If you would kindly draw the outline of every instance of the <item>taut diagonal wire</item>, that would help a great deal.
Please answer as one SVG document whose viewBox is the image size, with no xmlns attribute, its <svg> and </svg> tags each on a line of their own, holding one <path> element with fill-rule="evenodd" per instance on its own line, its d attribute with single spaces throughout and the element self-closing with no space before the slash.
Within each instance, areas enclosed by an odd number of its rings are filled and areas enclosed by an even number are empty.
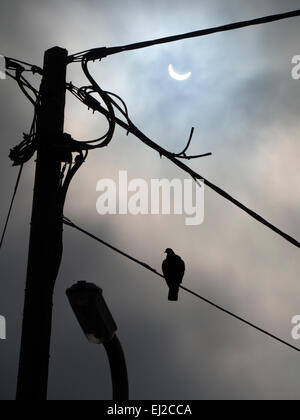
<svg viewBox="0 0 300 420">
<path fill-rule="evenodd" d="M 194 296 L 213 307 L 232 317 L 241 322 L 265 335 L 298 352 L 300 352 L 300 349 L 294 346 L 271 333 L 264 329 L 254 324 L 226 309 L 220 306 L 197 293 L 184 286 L 180 286 L 181 289 Z M 73 228 L 83 233 L 93 239 L 109 248 L 128 259 L 132 261 L 162 278 L 164 278 L 164 276 L 152 267 L 149 265 L 128 254 L 112 245 L 98 237 L 74 224 L 70 219 L 64 217 L 63 221 L 65 225 Z"/>
</svg>

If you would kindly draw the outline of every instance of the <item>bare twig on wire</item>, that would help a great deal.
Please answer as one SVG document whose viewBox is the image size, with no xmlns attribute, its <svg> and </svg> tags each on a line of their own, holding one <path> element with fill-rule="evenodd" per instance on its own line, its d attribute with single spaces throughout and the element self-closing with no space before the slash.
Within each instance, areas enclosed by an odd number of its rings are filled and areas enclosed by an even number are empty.
<svg viewBox="0 0 300 420">
<path fill-rule="evenodd" d="M 190 160 L 210 156 L 212 155 L 212 153 L 208 153 L 196 155 L 187 155 L 186 151 L 187 152 L 190 146 L 194 132 L 194 127 L 192 127 L 189 139 L 186 146 L 185 147 L 181 152 L 177 154 L 173 153 L 173 155 L 175 158 L 182 159 Z"/>
</svg>

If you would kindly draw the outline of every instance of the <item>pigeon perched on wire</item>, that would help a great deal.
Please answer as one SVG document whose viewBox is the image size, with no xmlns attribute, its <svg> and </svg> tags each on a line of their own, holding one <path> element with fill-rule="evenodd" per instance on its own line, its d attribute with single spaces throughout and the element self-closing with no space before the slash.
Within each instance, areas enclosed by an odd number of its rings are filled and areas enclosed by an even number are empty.
<svg viewBox="0 0 300 420">
<path fill-rule="evenodd" d="M 167 256 L 162 265 L 162 270 L 167 284 L 169 288 L 169 292 L 168 299 L 170 301 L 178 301 L 179 286 L 182 282 L 185 271 L 185 264 L 183 260 L 182 260 L 180 256 L 176 255 L 172 249 L 168 248 L 165 252 Z"/>
</svg>

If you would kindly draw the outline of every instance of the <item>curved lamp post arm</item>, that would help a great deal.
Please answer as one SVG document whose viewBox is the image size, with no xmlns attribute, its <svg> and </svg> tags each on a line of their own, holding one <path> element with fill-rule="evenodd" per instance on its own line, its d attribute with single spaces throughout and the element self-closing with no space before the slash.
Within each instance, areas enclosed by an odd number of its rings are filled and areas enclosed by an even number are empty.
<svg viewBox="0 0 300 420">
<path fill-rule="evenodd" d="M 112 382 L 113 394 L 113 401 L 125 401 L 129 400 L 129 392 L 128 377 L 126 363 L 124 353 L 120 342 L 116 334 L 110 341 L 103 343 L 108 357 L 110 366 Z"/>
</svg>

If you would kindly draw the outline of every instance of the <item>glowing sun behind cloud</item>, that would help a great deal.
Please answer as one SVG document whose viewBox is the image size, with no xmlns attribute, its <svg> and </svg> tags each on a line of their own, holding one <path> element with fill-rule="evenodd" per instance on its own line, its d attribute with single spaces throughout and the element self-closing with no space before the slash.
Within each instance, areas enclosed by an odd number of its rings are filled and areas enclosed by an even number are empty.
<svg viewBox="0 0 300 420">
<path fill-rule="evenodd" d="M 175 80 L 180 81 L 184 81 L 190 78 L 190 77 L 192 73 L 190 72 L 183 74 L 178 74 L 174 69 L 172 65 L 173 64 L 169 64 L 168 70 L 170 77 L 174 79 Z"/>
</svg>

